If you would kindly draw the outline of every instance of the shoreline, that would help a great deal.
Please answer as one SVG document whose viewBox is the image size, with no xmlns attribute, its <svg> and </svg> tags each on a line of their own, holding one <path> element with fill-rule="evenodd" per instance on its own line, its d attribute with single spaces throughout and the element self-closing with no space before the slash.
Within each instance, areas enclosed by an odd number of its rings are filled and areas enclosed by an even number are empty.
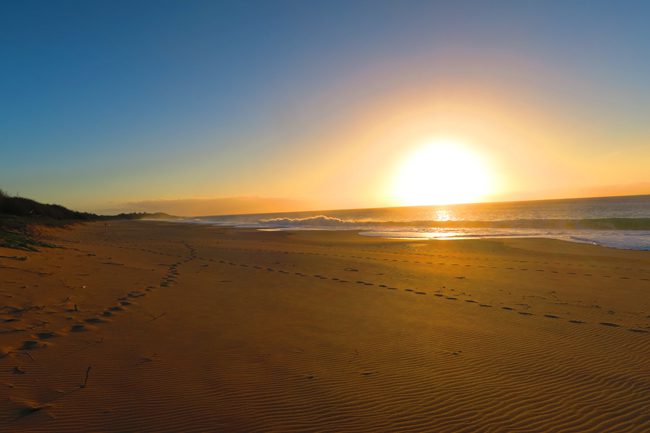
<svg viewBox="0 0 650 433">
<path fill-rule="evenodd" d="M 401 240 L 451 240 L 486 239 L 510 239 L 525 238 L 554 239 L 568 242 L 581 243 L 616 249 L 642 251 L 650 251 L 650 230 L 636 230 L 580 229 L 560 230 L 553 233 L 542 233 L 539 229 L 529 228 L 506 228 L 492 227 L 484 228 L 468 227 L 440 228 L 428 231 L 424 228 L 413 228 L 409 230 L 401 230 L 387 231 L 378 226 L 375 230 L 370 227 L 320 227 L 316 226 L 290 227 L 261 227 L 257 225 L 249 224 L 238 225 L 209 222 L 199 222 L 191 220 L 167 220 L 169 222 L 237 229 L 250 229 L 262 232 L 300 232 L 304 231 L 341 232 L 348 232 L 363 236 Z M 626 235 L 633 236 L 633 239 L 623 239 Z"/>
</svg>

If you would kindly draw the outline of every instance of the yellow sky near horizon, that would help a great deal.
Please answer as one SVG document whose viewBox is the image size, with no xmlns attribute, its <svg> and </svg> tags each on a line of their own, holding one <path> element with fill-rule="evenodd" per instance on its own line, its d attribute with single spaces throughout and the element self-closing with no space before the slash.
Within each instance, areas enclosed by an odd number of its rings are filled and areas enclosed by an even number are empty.
<svg viewBox="0 0 650 433">
<path fill-rule="evenodd" d="M 635 194 L 644 191 L 643 180 L 647 178 L 646 163 L 650 158 L 649 147 L 637 146 L 640 154 L 613 152 L 598 142 L 610 139 L 600 131 L 598 125 L 581 125 L 570 119 L 563 119 L 560 113 L 554 115 L 509 99 L 502 95 L 485 94 L 465 89 L 447 89 L 448 98 L 441 97 L 440 92 L 428 98 L 420 93 L 374 101 L 343 128 L 312 146 L 305 146 L 305 150 L 286 163 L 287 173 L 295 173 L 284 182 L 280 180 L 276 191 L 292 191 L 301 197 L 310 197 L 314 192 L 323 199 L 322 208 L 392 206 L 408 204 L 391 195 L 396 173 L 401 170 L 406 158 L 421 147 L 440 140 L 454 140 L 480 157 L 490 178 L 490 189 L 477 201 L 492 201 L 580 196 L 583 192 L 593 195 L 608 195 L 613 186 L 621 185 L 617 192 Z M 333 152 L 321 143 L 327 141 L 338 143 Z M 631 180 L 628 192 L 622 178 Z M 309 152 L 315 147 L 318 153 Z"/>
</svg>

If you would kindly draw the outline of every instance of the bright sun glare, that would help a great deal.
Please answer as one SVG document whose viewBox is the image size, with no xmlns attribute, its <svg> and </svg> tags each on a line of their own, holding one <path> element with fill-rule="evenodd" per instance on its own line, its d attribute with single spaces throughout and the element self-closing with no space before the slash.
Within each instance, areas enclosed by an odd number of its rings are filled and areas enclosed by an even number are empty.
<svg viewBox="0 0 650 433">
<path fill-rule="evenodd" d="M 398 170 L 394 183 L 394 196 L 400 205 L 435 205 L 476 202 L 481 200 L 490 190 L 490 177 L 484 163 L 478 154 L 458 142 L 446 140 L 431 142 L 417 149 L 407 156 Z"/>
</svg>

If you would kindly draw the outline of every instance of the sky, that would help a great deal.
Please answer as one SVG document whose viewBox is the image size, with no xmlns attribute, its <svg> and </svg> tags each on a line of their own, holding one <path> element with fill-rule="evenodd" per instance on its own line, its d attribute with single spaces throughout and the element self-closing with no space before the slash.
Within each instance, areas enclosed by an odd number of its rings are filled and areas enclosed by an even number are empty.
<svg viewBox="0 0 650 433">
<path fill-rule="evenodd" d="M 179 1 L 6 1 L 0 2 L 0 187 L 7 192 L 86 211 L 163 210 L 183 204 L 199 213 L 232 213 L 245 204 L 245 211 L 353 208 L 422 204 L 439 196 L 423 193 L 422 202 L 406 202 L 394 186 L 440 181 L 421 176 L 399 179 L 424 147 L 443 141 L 462 148 L 481 164 L 489 182 L 475 201 L 532 199 L 650 193 L 650 3 L 646 1 L 351 1 Z M 431 161 L 417 165 L 435 172 L 446 166 L 452 184 L 471 178 L 472 164 L 454 166 L 443 156 L 430 151 Z"/>
</svg>

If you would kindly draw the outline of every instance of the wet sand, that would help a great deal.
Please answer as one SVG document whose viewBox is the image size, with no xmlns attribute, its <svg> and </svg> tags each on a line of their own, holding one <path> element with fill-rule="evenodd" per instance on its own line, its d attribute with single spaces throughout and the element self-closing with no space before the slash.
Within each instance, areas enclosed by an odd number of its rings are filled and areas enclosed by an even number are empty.
<svg viewBox="0 0 650 433">
<path fill-rule="evenodd" d="M 61 247 L 34 253 L 0 248 L 0 432 L 65 432 L 347 431 L 518 432 L 650 432 L 650 253 L 539 239 L 436 241 L 408 241 L 365 238 L 349 232 L 263 232 L 156 222 L 129 222 L 85 224 L 50 232 L 50 241 Z"/>
</svg>

